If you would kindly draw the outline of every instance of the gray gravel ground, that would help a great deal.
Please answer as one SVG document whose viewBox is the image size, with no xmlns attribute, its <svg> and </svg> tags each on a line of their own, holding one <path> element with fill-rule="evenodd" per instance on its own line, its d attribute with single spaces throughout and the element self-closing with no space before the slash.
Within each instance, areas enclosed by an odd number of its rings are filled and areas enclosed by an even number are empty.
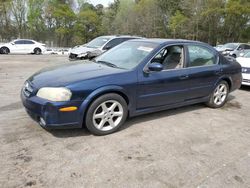
<svg viewBox="0 0 250 188">
<path fill-rule="evenodd" d="M 22 107 L 19 96 L 20 90 L 25 79 L 35 72 L 44 67 L 65 63 L 73 63 L 68 61 L 66 56 L 0 55 L 0 182 L 0 187 L 63 187 L 67 188 L 74 187 L 122 187 L 126 188 L 135 187 L 167 187 L 171 188 L 184 187 L 190 188 L 194 187 L 205 188 L 233 188 L 250 187 L 250 87 L 244 87 L 237 91 L 230 94 L 228 103 L 222 109 L 211 109 L 200 104 L 137 117 L 129 120 L 123 130 L 111 135 L 100 137 L 91 135 L 85 129 L 45 131 L 28 117 Z"/>
</svg>

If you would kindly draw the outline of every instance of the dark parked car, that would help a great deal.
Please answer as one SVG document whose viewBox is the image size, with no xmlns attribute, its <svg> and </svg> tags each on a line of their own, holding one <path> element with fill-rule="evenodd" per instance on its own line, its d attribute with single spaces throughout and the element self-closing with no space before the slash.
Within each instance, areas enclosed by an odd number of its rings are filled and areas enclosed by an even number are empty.
<svg viewBox="0 0 250 188">
<path fill-rule="evenodd" d="M 65 65 L 58 67 L 48 68 L 37 73 L 30 77 L 25 83 L 21 93 L 22 102 L 30 116 L 42 126 L 46 128 L 80 128 L 85 125 L 93 134 L 100 135 L 108 134 L 118 130 L 128 117 L 154 112 L 196 103 L 206 103 L 209 107 L 218 108 L 224 105 L 227 99 L 228 94 L 241 86 L 241 66 L 233 59 L 229 60 L 224 57 L 212 47 L 204 43 L 192 41 L 182 40 L 148 39 L 138 39 L 125 42 L 96 58 L 94 62 L 88 61 Z"/>
<path fill-rule="evenodd" d="M 77 46 L 71 49 L 69 56 L 70 61 L 71 60 L 88 59 L 92 59 L 98 56 L 116 46 L 128 40 L 134 39 L 138 39 L 140 37 L 131 36 L 123 35 L 125 36 L 119 35 L 110 35 L 108 36 L 104 36 L 98 37 L 94 39 L 88 43 L 83 45 Z"/>
</svg>

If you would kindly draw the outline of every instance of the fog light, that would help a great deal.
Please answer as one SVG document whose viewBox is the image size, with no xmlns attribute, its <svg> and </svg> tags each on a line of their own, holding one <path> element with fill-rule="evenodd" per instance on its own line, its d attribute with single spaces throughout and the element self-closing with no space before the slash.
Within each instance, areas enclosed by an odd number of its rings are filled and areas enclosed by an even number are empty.
<svg viewBox="0 0 250 188">
<path fill-rule="evenodd" d="M 42 126 L 46 126 L 46 124 L 45 120 L 41 117 L 40 116 L 39 124 Z"/>
</svg>

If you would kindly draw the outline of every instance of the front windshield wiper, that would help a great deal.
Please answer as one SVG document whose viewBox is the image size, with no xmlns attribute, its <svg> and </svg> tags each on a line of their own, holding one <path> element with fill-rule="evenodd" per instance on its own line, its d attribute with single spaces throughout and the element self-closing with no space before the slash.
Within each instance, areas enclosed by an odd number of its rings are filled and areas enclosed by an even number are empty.
<svg viewBox="0 0 250 188">
<path fill-rule="evenodd" d="M 105 61 L 94 61 L 94 62 L 107 65 L 107 66 L 115 68 L 121 68 L 116 65 L 112 63 Z"/>
</svg>

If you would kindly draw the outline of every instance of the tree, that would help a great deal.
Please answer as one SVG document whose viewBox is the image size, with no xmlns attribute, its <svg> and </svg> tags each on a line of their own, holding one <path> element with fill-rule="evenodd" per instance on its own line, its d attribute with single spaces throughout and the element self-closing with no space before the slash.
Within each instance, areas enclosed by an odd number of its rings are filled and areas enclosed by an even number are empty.
<svg viewBox="0 0 250 188">
<path fill-rule="evenodd" d="M 242 40 L 242 41 L 246 40 L 246 43 L 250 38 L 250 34 L 249 34 L 245 36 L 247 38 L 243 39 L 244 34 L 244 30 L 245 31 L 249 28 L 250 12 L 250 4 L 249 0 L 228 0 L 224 12 L 225 16 L 223 20 L 224 24 L 223 31 L 224 29 L 223 35 L 225 36 L 224 41 L 237 41 Z"/>
<path fill-rule="evenodd" d="M 97 14 L 94 10 L 89 9 L 80 12 L 77 17 L 77 21 L 74 28 L 76 35 L 75 40 L 74 42 L 79 44 L 80 43 L 85 43 L 99 34 L 99 31 L 101 22 Z"/>
<path fill-rule="evenodd" d="M 135 4 L 133 0 L 120 0 L 119 2 L 119 6 L 114 20 L 112 24 L 113 29 L 114 27 L 113 33 L 116 34 L 134 34 L 132 33 L 133 27 L 132 29 L 135 17 L 133 16 L 134 14 L 134 8 Z"/>
<path fill-rule="evenodd" d="M 177 10 L 174 16 L 173 15 L 170 19 L 169 27 L 172 32 L 173 32 L 173 36 L 174 38 L 178 37 L 182 37 L 183 31 L 183 26 L 185 26 L 185 22 L 189 21 L 188 20 L 188 18 L 184 15 L 178 10 Z"/>
<path fill-rule="evenodd" d="M 13 25 L 12 24 L 12 20 L 10 19 L 11 15 L 11 1 L 9 0 L 0 0 L 0 39 L 3 40 L 11 40 L 12 37 L 16 36 L 16 31 Z"/>
<path fill-rule="evenodd" d="M 30 37 L 36 40 L 40 40 L 45 41 L 47 36 L 46 33 L 46 27 L 44 19 L 44 14 L 43 10 L 44 4 L 44 0 L 29 0 L 28 3 L 28 10 L 27 21 L 30 34 Z"/>
<path fill-rule="evenodd" d="M 12 0 L 11 5 L 11 12 L 13 16 L 14 20 L 14 25 L 16 25 L 18 34 L 18 37 L 21 38 L 25 37 L 26 33 L 25 32 L 27 27 L 26 22 L 27 4 L 26 0 Z"/>
<path fill-rule="evenodd" d="M 69 4 L 60 4 L 56 6 L 53 12 L 52 16 L 55 20 L 55 27 L 56 27 L 55 31 L 58 41 L 57 41 L 59 46 L 69 46 L 71 40 L 74 34 L 73 33 L 74 25 L 76 20 L 76 16 Z"/>
</svg>

